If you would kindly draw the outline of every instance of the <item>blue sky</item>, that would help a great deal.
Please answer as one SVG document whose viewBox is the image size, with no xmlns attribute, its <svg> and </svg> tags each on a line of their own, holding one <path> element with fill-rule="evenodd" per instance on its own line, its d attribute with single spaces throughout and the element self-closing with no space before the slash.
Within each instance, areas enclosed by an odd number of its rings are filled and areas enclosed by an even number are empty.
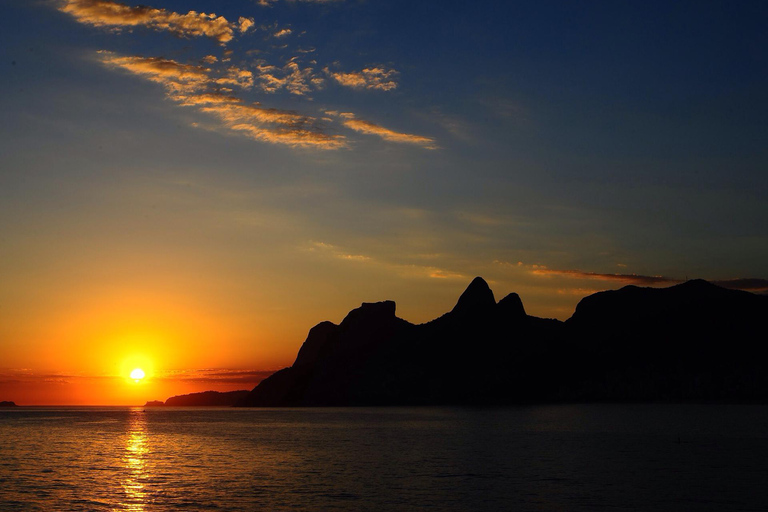
<svg viewBox="0 0 768 512">
<path fill-rule="evenodd" d="M 566 319 L 582 295 L 628 284 L 661 286 L 694 277 L 723 281 L 752 277 L 748 289 L 764 290 L 768 273 L 768 108 L 767 5 L 763 2 L 654 2 L 254 1 L 156 0 L 146 8 L 104 0 L 35 0 L 7 3 L 0 27 L 0 159 L 0 234 L 0 347 L 38 340 L 40 347 L 59 346 L 69 318 L 86 318 L 103 305 L 172 329 L 179 317 L 205 315 L 223 331 L 221 344 L 246 358 L 221 358 L 217 366 L 263 369 L 287 363 L 311 325 L 325 319 L 336 321 L 362 301 L 397 299 L 400 316 L 419 323 L 446 311 L 475 274 L 485 276 L 498 296 L 517 291 L 531 314 Z M 52 367 L 29 352 L 18 351 L 9 365 Z"/>
</svg>

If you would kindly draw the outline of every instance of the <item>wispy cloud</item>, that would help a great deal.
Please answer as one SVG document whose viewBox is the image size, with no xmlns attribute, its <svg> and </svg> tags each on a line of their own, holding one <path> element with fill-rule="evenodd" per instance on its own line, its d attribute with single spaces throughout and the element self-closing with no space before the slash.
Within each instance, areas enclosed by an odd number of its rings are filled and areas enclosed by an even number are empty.
<svg viewBox="0 0 768 512">
<path fill-rule="evenodd" d="M 180 63 L 173 60 L 152 57 L 122 56 L 107 52 L 101 52 L 102 60 L 108 66 L 117 67 L 143 77 L 148 80 L 163 85 L 170 96 L 176 98 L 181 95 L 193 93 L 207 88 L 211 81 L 208 69 L 204 67 Z"/>
<path fill-rule="evenodd" d="M 254 27 L 255 23 L 253 18 L 240 17 L 238 21 L 238 28 L 241 34 L 245 33 L 249 30 Z"/>
<path fill-rule="evenodd" d="M 273 374 L 275 370 L 241 370 L 219 369 L 187 369 L 183 370 L 174 370 L 161 372 L 153 379 L 174 382 L 187 382 L 221 384 L 241 383 L 254 385 Z"/>
<path fill-rule="evenodd" d="M 208 113 L 216 116 L 231 130 L 239 132 L 255 140 L 298 147 L 311 147 L 319 149 L 337 149 L 346 147 L 346 139 L 339 135 L 330 135 L 323 133 L 316 123 L 314 118 L 287 111 L 262 107 L 255 105 L 248 105 L 238 102 L 218 102 L 200 108 L 202 112 Z M 277 129 L 268 125 L 278 125 Z"/>
<path fill-rule="evenodd" d="M 541 265 L 525 265 L 518 261 L 517 266 L 525 267 L 529 273 L 539 276 L 555 276 L 573 279 L 612 282 L 642 286 L 667 286 L 682 283 L 685 279 L 659 275 L 653 276 L 636 274 L 614 273 L 600 273 L 569 269 L 551 269 Z M 759 278 L 737 278 L 725 280 L 710 280 L 711 283 L 724 288 L 756 292 L 768 292 L 768 280 Z"/>
<path fill-rule="evenodd" d="M 325 70 L 335 81 L 344 86 L 356 89 L 364 89 L 388 91 L 397 88 L 398 85 L 394 78 L 397 76 L 398 72 L 392 68 L 388 70 L 382 67 L 372 67 L 366 68 L 359 72 L 333 72 L 326 68 Z"/>
<path fill-rule="evenodd" d="M 275 93 L 283 89 L 295 95 L 304 96 L 315 90 L 322 89 L 325 80 L 321 77 L 317 75 L 312 67 L 302 67 L 300 61 L 296 56 L 287 61 L 285 65 L 281 68 L 261 62 L 257 64 L 258 86 L 263 92 L 270 93 Z"/>
<path fill-rule="evenodd" d="M 147 57 L 121 56 L 104 52 L 103 59 L 107 65 L 118 67 L 164 86 L 169 97 L 184 106 L 192 106 L 219 119 L 227 129 L 244 135 L 255 140 L 298 147 L 312 147 L 320 149 L 336 149 L 347 146 L 344 136 L 323 134 L 315 118 L 288 111 L 246 104 L 236 96 L 219 93 L 214 88 L 223 84 L 235 85 L 246 88 L 252 85 L 252 76 L 250 72 L 234 67 L 226 68 L 224 76 L 217 76 L 208 68 L 179 63 L 173 60 Z"/>
<path fill-rule="evenodd" d="M 427 149 L 437 149 L 434 139 L 422 136 L 394 131 L 369 121 L 364 120 L 351 117 L 347 113 L 348 118 L 343 121 L 343 125 L 350 129 L 361 133 L 379 136 L 386 141 L 419 145 Z"/>
<path fill-rule="evenodd" d="M 768 279 L 754 278 L 739 278 L 737 279 L 711 281 L 717 285 L 725 288 L 756 292 L 768 292 Z"/>
<path fill-rule="evenodd" d="M 285 28 L 280 30 L 273 34 L 274 37 L 279 38 L 285 37 L 291 34 L 292 30 L 289 28 Z"/>
<path fill-rule="evenodd" d="M 212 369 L 162 370 L 151 376 L 151 380 L 170 382 L 187 382 L 219 384 L 229 383 L 256 384 L 272 374 L 277 370 L 261 370 L 223 369 Z M 39 373 L 26 369 L 0 369 L 0 384 L 19 384 L 41 382 L 60 385 L 68 385 L 77 381 L 88 380 L 124 379 L 124 376 L 68 373 Z"/>
<path fill-rule="evenodd" d="M 332 244 L 321 242 L 314 242 L 309 245 L 308 251 L 313 252 L 319 255 L 340 260 L 369 265 L 395 273 L 399 275 L 414 278 L 449 279 L 454 279 L 467 280 L 469 276 L 462 273 L 431 265 L 406 264 L 384 260 L 368 255 L 351 252 L 340 248 Z"/>
<path fill-rule="evenodd" d="M 243 136 L 259 141 L 296 147 L 324 149 L 350 148 L 347 136 L 330 133 L 328 127 L 376 136 L 386 141 L 418 145 L 428 149 L 436 149 L 435 140 L 429 137 L 399 132 L 349 114 L 318 118 L 293 112 L 263 107 L 259 101 L 245 101 L 244 95 L 287 93 L 311 102 L 314 93 L 325 89 L 327 83 L 332 81 L 353 89 L 389 91 L 397 87 L 397 71 L 383 66 L 368 66 L 360 71 L 346 72 L 323 69 L 314 58 L 305 63 L 306 51 L 281 52 L 278 66 L 263 60 L 238 59 L 235 50 L 223 47 L 219 55 L 204 54 L 193 61 L 185 62 L 161 57 L 120 55 L 105 51 L 99 52 L 101 61 L 109 67 L 122 70 L 162 86 L 167 97 L 181 106 L 195 108 L 219 121 L 219 126 L 204 126 L 215 131 Z M 278 38 L 284 38 L 293 33 L 291 28 L 279 28 L 276 23 L 256 27 L 253 18 L 241 16 L 233 23 L 224 17 L 192 11 L 182 14 L 161 8 L 133 6 L 109 0 L 57 0 L 59 9 L 83 24 L 120 30 L 140 26 L 167 31 L 186 37 L 207 36 L 224 44 L 251 30 L 259 30 Z M 287 0 L 329 4 L 336 0 Z M 270 5 L 272 0 L 261 0 L 261 5 Z M 191 126 L 201 126 L 195 121 Z"/>
<path fill-rule="evenodd" d="M 205 36 L 213 38 L 222 43 L 226 43 L 232 40 L 234 31 L 233 26 L 222 16 L 191 11 L 186 14 L 181 14 L 163 9 L 141 6 L 132 7 L 121 3 L 104 0 L 65 0 L 60 10 L 74 16 L 79 22 L 101 27 L 111 27 L 115 28 L 144 26 L 157 30 L 165 30 L 185 37 L 198 36 Z M 241 18 L 239 28 L 241 32 L 245 32 L 253 23 Z"/>
<path fill-rule="evenodd" d="M 558 276 L 576 279 L 583 279 L 620 282 L 621 283 L 647 286 L 676 284 L 681 280 L 664 276 L 650 276 L 634 274 L 603 273 L 587 272 L 576 270 L 567 270 L 551 269 L 541 266 L 534 265 L 530 272 L 535 275 L 546 276 Z"/>
</svg>

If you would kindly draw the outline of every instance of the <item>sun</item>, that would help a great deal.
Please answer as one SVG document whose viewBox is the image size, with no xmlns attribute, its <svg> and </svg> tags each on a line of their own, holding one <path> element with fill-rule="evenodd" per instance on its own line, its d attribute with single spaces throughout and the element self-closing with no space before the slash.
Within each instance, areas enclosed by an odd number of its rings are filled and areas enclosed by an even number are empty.
<svg viewBox="0 0 768 512">
<path fill-rule="evenodd" d="M 145 372 L 141 369 L 139 368 L 135 368 L 137 369 L 132 370 L 130 374 L 130 378 L 134 380 L 137 383 L 141 381 L 145 376 Z"/>
</svg>

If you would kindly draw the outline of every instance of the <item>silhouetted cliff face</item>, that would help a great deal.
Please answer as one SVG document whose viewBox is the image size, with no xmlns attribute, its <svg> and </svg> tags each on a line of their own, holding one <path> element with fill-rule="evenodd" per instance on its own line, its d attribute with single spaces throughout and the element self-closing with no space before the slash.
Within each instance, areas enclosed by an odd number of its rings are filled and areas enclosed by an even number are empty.
<svg viewBox="0 0 768 512">
<path fill-rule="evenodd" d="M 12 401 L 0 401 L 0 407 L 16 407 L 17 405 Z"/>
<path fill-rule="evenodd" d="M 667 288 L 657 289 L 628 286 L 618 290 L 597 293 L 582 300 L 566 324 L 569 335 L 591 358 L 584 363 L 592 378 L 586 378 L 580 383 L 584 396 L 598 396 L 605 399 L 670 400 L 700 399 L 704 400 L 727 399 L 768 400 L 768 382 L 759 363 L 766 355 L 765 333 L 768 316 L 768 298 L 742 291 L 725 289 L 702 280 L 695 280 Z"/>
<path fill-rule="evenodd" d="M 395 302 L 366 303 L 349 313 L 339 326 L 326 321 L 312 328 L 292 367 L 281 370 L 258 385 L 240 405 L 269 406 L 306 405 L 451 404 L 500 404 L 573 400 L 768 399 L 768 382 L 759 370 L 763 348 L 764 324 L 768 311 L 768 298 L 721 288 L 701 280 L 664 289 L 630 287 L 599 293 L 581 300 L 572 318 L 565 322 L 528 316 L 518 295 L 512 293 L 496 304 L 491 290 L 482 278 L 475 278 L 450 312 L 423 325 L 413 325 L 395 316 Z"/>
</svg>

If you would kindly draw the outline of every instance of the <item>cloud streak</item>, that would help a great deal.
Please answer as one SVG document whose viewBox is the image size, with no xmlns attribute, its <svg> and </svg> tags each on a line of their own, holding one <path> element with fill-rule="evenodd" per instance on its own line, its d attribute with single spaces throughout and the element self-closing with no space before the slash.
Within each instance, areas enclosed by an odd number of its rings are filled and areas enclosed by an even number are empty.
<svg viewBox="0 0 768 512">
<path fill-rule="evenodd" d="M 434 139 L 427 137 L 395 131 L 366 120 L 358 119 L 353 117 L 349 118 L 349 114 L 346 114 L 347 119 L 342 122 L 344 126 L 354 131 L 370 135 L 374 135 L 391 142 L 403 143 L 419 145 L 427 149 L 437 149 Z"/>
<path fill-rule="evenodd" d="M 232 40 L 234 32 L 233 26 L 222 16 L 191 11 L 186 14 L 181 14 L 163 9 L 141 6 L 132 7 L 121 3 L 104 0 L 65 0 L 60 10 L 69 14 L 82 23 L 100 27 L 111 27 L 115 28 L 145 26 L 160 31 L 164 30 L 186 37 L 208 36 L 222 43 L 226 43 Z M 252 20 L 241 18 L 238 27 L 240 31 L 244 32 L 253 24 Z"/>
<path fill-rule="evenodd" d="M 768 292 L 768 280 L 759 278 L 739 278 L 737 279 L 712 281 L 712 283 L 725 288 L 756 292 Z"/>
<path fill-rule="evenodd" d="M 541 266 L 534 265 L 530 272 L 535 275 L 544 276 L 558 276 L 576 279 L 582 279 L 619 282 L 625 284 L 641 285 L 646 286 L 675 284 L 681 281 L 678 279 L 662 276 L 649 276 L 634 274 L 618 274 L 604 273 L 586 272 L 578 270 L 563 270 L 551 269 Z"/>
<path fill-rule="evenodd" d="M 396 70 L 392 69 L 387 70 L 381 67 L 366 68 L 359 72 L 330 72 L 327 67 L 325 71 L 338 83 L 343 86 L 355 89 L 363 89 L 389 91 L 397 88 L 398 84 L 394 79 L 398 73 Z"/>
<path fill-rule="evenodd" d="M 104 52 L 102 58 L 106 65 L 119 68 L 164 86 L 168 97 L 183 106 L 197 107 L 201 112 L 214 116 L 229 130 L 259 141 L 298 147 L 325 149 L 338 149 L 347 146 L 345 137 L 338 135 L 329 135 L 323 132 L 315 118 L 288 111 L 247 104 L 235 96 L 221 93 L 215 89 L 223 84 L 247 88 L 253 87 L 253 76 L 251 72 L 233 66 L 225 70 L 224 74 L 217 75 L 209 68 L 181 63 L 171 60 L 151 57 L 121 56 Z"/>
<path fill-rule="evenodd" d="M 275 370 L 240 370 L 218 369 L 191 369 L 187 370 L 168 371 L 162 372 L 153 379 L 170 382 L 188 382 L 201 383 L 224 384 L 235 384 L 239 383 L 255 385 L 266 378 L 273 374 Z"/>
<path fill-rule="evenodd" d="M 402 276 L 414 278 L 447 279 L 452 279 L 467 280 L 468 275 L 435 266 L 397 263 L 385 261 L 374 257 L 362 254 L 350 253 L 339 248 L 331 244 L 323 242 L 313 242 L 307 250 L 319 255 L 353 263 L 369 265 L 387 270 L 398 274 Z"/>
<path fill-rule="evenodd" d="M 614 282 L 642 286 L 667 286 L 685 282 L 685 279 L 663 276 L 652 276 L 635 274 L 605 273 L 588 272 L 577 270 L 550 269 L 544 266 L 536 265 L 530 265 L 529 272 L 534 275 L 543 276 L 557 276 L 575 279 Z M 768 280 L 759 278 L 737 278 L 726 280 L 710 280 L 711 283 L 724 288 L 755 292 L 768 292 Z"/>
</svg>

